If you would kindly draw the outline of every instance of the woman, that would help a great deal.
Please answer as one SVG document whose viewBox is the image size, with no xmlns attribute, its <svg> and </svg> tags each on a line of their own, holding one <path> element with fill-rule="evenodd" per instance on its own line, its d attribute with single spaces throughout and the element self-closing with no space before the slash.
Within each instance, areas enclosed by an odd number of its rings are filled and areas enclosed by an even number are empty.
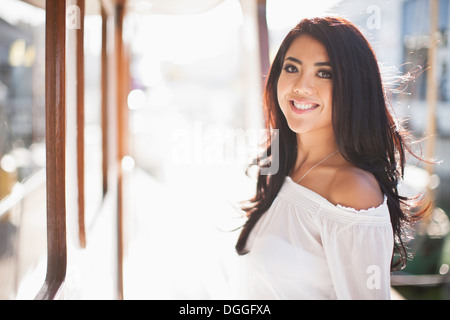
<svg viewBox="0 0 450 320">
<path fill-rule="evenodd" d="M 376 58 L 370 45 L 358 29 L 350 22 L 342 18 L 326 17 L 302 20 L 285 38 L 273 62 L 265 89 L 265 105 L 267 129 L 276 129 L 279 148 L 277 158 L 270 154 L 270 145 L 266 151 L 267 157 L 258 159 L 261 168 L 270 166 L 272 161 L 278 161 L 279 171 L 271 175 L 258 174 L 256 195 L 243 207 L 248 219 L 241 232 L 236 248 L 241 257 L 244 272 L 239 285 L 239 297 L 246 299 L 390 299 L 390 269 L 406 261 L 406 252 L 402 240 L 402 233 L 406 224 L 415 219 L 411 214 L 408 200 L 397 193 L 397 183 L 402 176 L 405 163 L 405 135 L 390 114 Z M 394 246 L 401 258 L 393 259 Z"/>
</svg>

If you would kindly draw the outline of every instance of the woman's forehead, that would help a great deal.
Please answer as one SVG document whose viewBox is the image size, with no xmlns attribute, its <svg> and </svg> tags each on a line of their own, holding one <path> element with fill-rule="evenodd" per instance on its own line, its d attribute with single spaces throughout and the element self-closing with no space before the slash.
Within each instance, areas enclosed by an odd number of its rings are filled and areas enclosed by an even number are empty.
<svg viewBox="0 0 450 320">
<path fill-rule="evenodd" d="M 324 45 L 319 41 L 313 37 L 308 35 L 302 35 L 293 40 L 286 53 L 285 58 L 291 57 L 296 59 L 302 62 L 311 62 L 315 63 L 330 62 L 327 51 Z"/>
</svg>

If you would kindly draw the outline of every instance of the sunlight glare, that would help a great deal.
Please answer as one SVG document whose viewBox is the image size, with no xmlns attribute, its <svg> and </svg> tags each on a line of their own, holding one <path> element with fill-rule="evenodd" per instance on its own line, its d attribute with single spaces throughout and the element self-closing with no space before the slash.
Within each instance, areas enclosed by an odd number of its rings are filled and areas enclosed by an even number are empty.
<svg viewBox="0 0 450 320">
<path fill-rule="evenodd" d="M 291 28 L 297 24 L 301 19 L 316 16 L 320 16 L 324 14 L 335 5 L 343 0 L 340 0 L 306 1 L 290 0 L 267 0 L 267 21 L 269 29 L 280 29 Z"/>
</svg>

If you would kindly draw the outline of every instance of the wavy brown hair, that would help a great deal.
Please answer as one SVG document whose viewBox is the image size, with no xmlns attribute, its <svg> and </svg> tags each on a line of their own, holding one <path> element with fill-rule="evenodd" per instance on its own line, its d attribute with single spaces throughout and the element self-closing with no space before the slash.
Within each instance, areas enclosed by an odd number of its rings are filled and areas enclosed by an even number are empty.
<svg viewBox="0 0 450 320">
<path fill-rule="evenodd" d="M 264 94 L 264 104 L 266 129 L 278 129 L 279 156 L 278 154 L 279 168 L 277 173 L 269 175 L 257 174 L 256 195 L 251 199 L 242 203 L 242 208 L 248 218 L 242 229 L 236 245 L 237 252 L 242 255 L 247 253 L 246 242 L 254 226 L 264 213 L 268 210 L 281 188 L 285 179 L 290 173 L 297 157 L 297 145 L 296 134 L 290 129 L 278 103 L 277 94 L 277 84 L 283 65 L 286 53 L 292 42 L 301 35 L 309 35 L 322 43 L 326 48 L 333 72 L 332 124 L 338 148 L 343 157 L 357 167 L 373 174 L 387 199 L 395 242 L 391 269 L 406 266 L 407 252 L 405 245 L 405 233 L 424 211 L 416 211 L 420 198 L 406 198 L 398 194 L 398 183 L 403 177 L 407 151 L 412 153 L 408 142 L 410 136 L 392 116 L 376 57 L 369 43 L 356 26 L 349 21 L 338 17 L 324 17 L 303 20 L 289 32 L 283 41 L 273 62 L 267 79 Z M 270 139 L 268 139 L 266 151 L 255 161 L 260 168 L 271 166 L 271 156 Z"/>
</svg>

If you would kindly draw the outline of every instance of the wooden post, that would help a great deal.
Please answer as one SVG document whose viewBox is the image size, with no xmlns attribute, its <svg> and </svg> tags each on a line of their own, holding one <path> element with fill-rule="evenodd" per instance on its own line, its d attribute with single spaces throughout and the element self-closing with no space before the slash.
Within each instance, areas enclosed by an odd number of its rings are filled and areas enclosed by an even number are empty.
<svg viewBox="0 0 450 320">
<path fill-rule="evenodd" d="M 436 109 L 437 99 L 436 60 L 436 54 L 438 27 L 438 18 L 439 0 L 430 0 L 430 41 L 428 51 L 427 89 L 426 102 L 427 100 L 427 115 L 428 117 L 426 131 L 426 135 L 428 139 L 426 145 L 426 159 L 432 159 L 434 156 L 436 129 Z M 428 184 L 427 187 L 427 196 L 430 202 L 429 214 L 434 210 L 434 193 Z M 430 177 L 433 173 L 434 167 L 433 163 L 426 163 L 426 170 Z M 430 218 L 430 215 L 426 216 Z"/>
<path fill-rule="evenodd" d="M 269 51 L 269 46 L 268 29 L 266 15 L 266 0 L 257 0 L 258 20 L 258 29 L 259 43 L 260 63 L 260 67 L 262 75 L 262 90 L 264 90 L 265 85 L 267 76 L 270 68 Z"/>
<path fill-rule="evenodd" d="M 65 56 L 66 16 L 66 0 L 46 0 L 46 43 L 45 84 L 46 140 L 46 170 L 47 202 L 47 243 L 48 251 L 46 279 L 36 298 L 50 300 L 55 298 L 66 276 L 67 255 L 66 234 L 65 178 Z"/>
<path fill-rule="evenodd" d="M 118 148 L 117 152 L 118 172 L 118 189 L 117 200 L 118 214 L 117 219 L 118 255 L 118 298 L 123 300 L 123 268 L 124 246 L 124 173 L 121 165 L 121 161 L 126 153 L 126 124 L 127 120 L 126 113 L 126 96 L 127 82 L 125 70 L 125 53 L 123 39 L 123 26 L 125 14 L 125 0 L 119 0 L 116 5 L 115 41 L 116 49 L 117 88 L 117 130 Z"/>
<path fill-rule="evenodd" d="M 106 193 L 108 188 L 108 156 L 109 152 L 108 143 L 109 143 L 108 136 L 108 100 L 108 77 L 110 73 L 108 71 L 108 54 L 107 49 L 108 41 L 107 43 L 108 31 L 108 14 L 103 2 L 101 6 L 102 28 L 102 37 L 101 60 L 101 108 L 102 142 L 102 181 L 103 197 Z"/>
<path fill-rule="evenodd" d="M 84 88 L 85 84 L 84 65 L 84 31 L 85 9 L 85 0 L 77 0 L 77 4 L 80 9 L 80 29 L 76 29 L 76 46 L 77 50 L 76 57 L 77 69 L 76 73 L 77 85 L 76 89 L 77 95 L 77 177 L 78 185 L 77 183 L 78 193 L 78 225 L 80 246 L 85 249 L 86 245 L 85 213 L 85 172 L 84 168 L 85 150 L 84 138 L 85 120 L 84 110 L 85 106 L 84 101 Z"/>
</svg>

